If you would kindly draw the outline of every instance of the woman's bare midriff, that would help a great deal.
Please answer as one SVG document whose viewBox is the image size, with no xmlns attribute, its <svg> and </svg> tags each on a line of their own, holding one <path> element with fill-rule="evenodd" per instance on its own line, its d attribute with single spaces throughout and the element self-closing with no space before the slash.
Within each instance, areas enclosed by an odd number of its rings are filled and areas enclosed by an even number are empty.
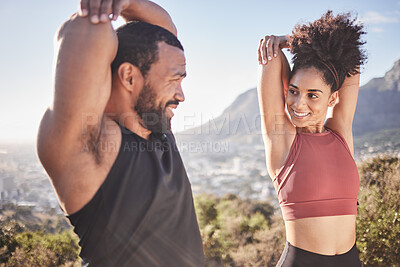
<svg viewBox="0 0 400 267">
<path fill-rule="evenodd" d="M 349 251 L 355 243 L 356 233 L 356 215 L 341 215 L 337 216 L 313 217 L 293 220 L 291 221 L 285 221 L 286 229 L 286 238 L 289 243 L 296 247 L 312 252 L 324 255 L 336 255 L 345 253 Z"/>
</svg>

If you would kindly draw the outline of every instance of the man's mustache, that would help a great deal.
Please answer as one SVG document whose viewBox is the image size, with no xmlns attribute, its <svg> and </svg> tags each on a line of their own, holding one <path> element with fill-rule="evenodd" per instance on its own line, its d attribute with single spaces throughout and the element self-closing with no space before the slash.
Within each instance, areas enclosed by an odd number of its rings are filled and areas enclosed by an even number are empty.
<svg viewBox="0 0 400 267">
<path fill-rule="evenodd" d="M 170 105 L 177 105 L 178 106 L 179 105 L 179 101 L 177 100 L 170 100 L 172 101 L 168 101 L 166 104 L 166 107 Z"/>
</svg>

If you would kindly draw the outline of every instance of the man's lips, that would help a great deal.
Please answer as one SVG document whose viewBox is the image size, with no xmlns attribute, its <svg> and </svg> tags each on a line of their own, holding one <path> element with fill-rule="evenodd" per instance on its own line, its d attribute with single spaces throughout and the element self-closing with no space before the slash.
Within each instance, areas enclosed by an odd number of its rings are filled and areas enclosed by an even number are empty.
<svg viewBox="0 0 400 267">
<path fill-rule="evenodd" d="M 173 109 L 176 109 L 178 106 L 178 104 L 170 104 L 166 107 L 169 107 Z"/>
<path fill-rule="evenodd" d="M 174 115 L 173 109 L 176 109 L 178 105 L 176 104 L 171 104 L 167 106 L 166 110 L 169 115 L 169 117 L 173 117 Z"/>
</svg>

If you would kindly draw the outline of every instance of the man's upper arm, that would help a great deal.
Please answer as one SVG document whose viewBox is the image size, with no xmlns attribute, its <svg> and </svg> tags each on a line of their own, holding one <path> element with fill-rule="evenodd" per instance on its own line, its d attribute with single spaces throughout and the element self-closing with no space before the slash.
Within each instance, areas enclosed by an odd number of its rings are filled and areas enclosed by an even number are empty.
<svg viewBox="0 0 400 267">
<path fill-rule="evenodd" d="M 54 100 L 52 105 L 47 111 L 41 122 L 38 139 L 38 151 L 41 159 L 54 157 L 54 153 L 61 154 L 70 152 L 75 149 L 82 149 L 82 139 L 88 129 L 85 120 L 90 120 L 90 125 L 96 130 L 101 124 L 103 113 L 111 92 L 111 62 L 115 56 L 118 44 L 115 32 L 110 23 L 94 25 L 87 19 L 75 15 L 61 27 L 57 35 L 57 43 L 54 75 Z"/>
</svg>

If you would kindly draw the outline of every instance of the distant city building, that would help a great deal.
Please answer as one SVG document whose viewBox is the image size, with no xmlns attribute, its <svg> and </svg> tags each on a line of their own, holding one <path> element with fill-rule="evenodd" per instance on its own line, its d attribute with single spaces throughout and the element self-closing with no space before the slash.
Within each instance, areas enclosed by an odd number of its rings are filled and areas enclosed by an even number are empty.
<svg viewBox="0 0 400 267">
<path fill-rule="evenodd" d="M 9 191 L 11 191 L 15 189 L 16 188 L 13 176 L 8 176 L 4 177 L 0 177 L 0 192 Z"/>
<path fill-rule="evenodd" d="M 17 188 L 15 184 L 14 177 L 10 175 L 4 176 L 6 175 L 2 175 L 1 177 L 0 175 L 0 208 L 2 208 L 4 204 L 12 202 L 17 199 L 20 195 L 20 192 Z"/>
</svg>

